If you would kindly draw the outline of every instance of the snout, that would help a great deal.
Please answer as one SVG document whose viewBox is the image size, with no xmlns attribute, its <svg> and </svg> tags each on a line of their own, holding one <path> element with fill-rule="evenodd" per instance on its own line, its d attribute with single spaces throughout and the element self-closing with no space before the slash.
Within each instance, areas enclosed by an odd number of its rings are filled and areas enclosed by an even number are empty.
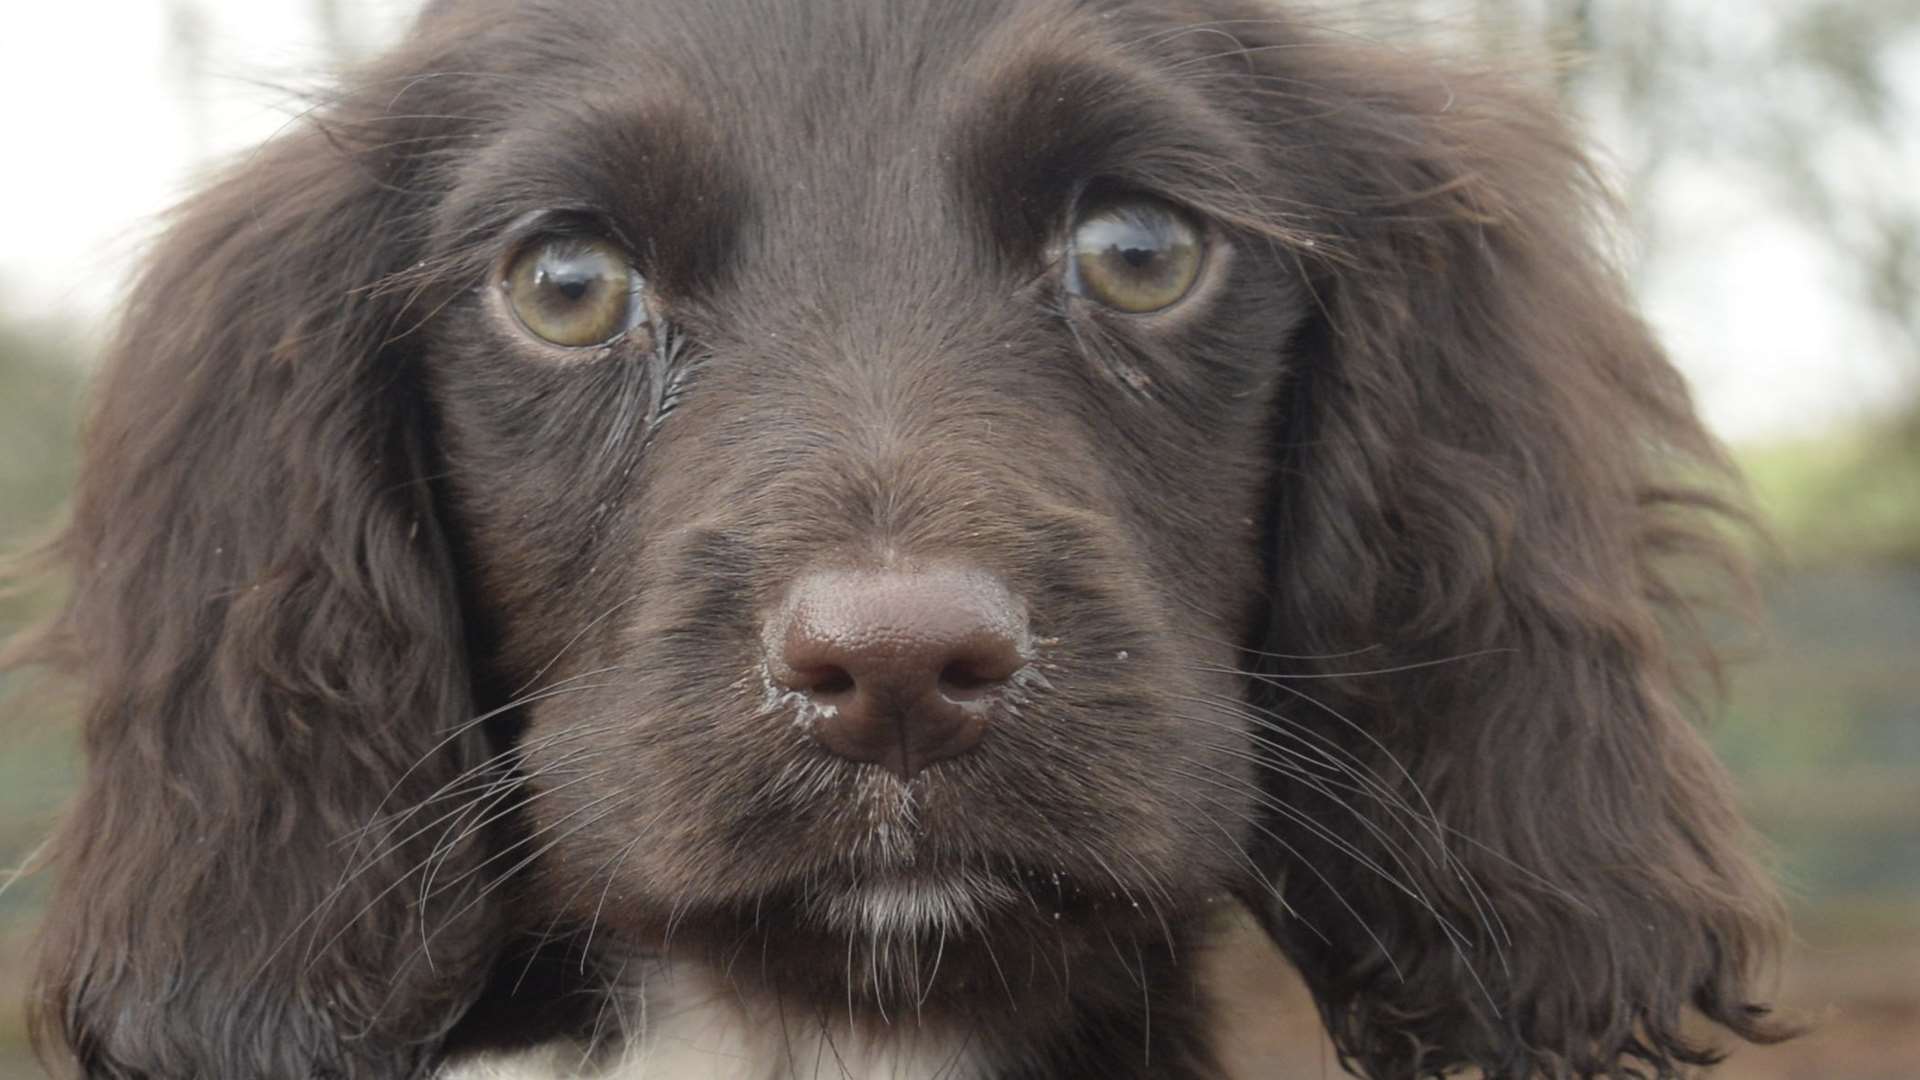
<svg viewBox="0 0 1920 1080">
<path fill-rule="evenodd" d="M 818 570 L 796 580 L 783 606 L 767 621 L 763 637 L 769 674 L 777 687 L 806 698 L 814 736 L 827 751 L 853 761 L 876 764 L 909 780 L 932 763 L 964 754 L 978 745 L 990 726 L 996 703 L 1031 659 L 1032 641 L 1025 605 L 994 575 L 968 567 L 942 566 L 922 569 Z"/>
</svg>

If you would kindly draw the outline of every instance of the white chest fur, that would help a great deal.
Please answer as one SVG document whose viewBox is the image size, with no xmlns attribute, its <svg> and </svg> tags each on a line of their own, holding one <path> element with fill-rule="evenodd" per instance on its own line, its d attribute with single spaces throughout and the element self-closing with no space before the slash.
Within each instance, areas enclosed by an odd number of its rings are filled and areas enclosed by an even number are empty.
<svg viewBox="0 0 1920 1080">
<path fill-rule="evenodd" d="M 461 1063 L 441 1073 L 440 1080 L 814 1080 L 987 1080 L 989 1065 L 979 1040 L 901 1020 L 891 1024 L 856 1027 L 787 1012 L 776 1001 L 745 999 L 704 968 L 678 964 L 652 972 L 619 1021 L 627 1035 L 619 1052 L 592 1054 L 575 1044 L 553 1044 L 509 1055 L 493 1055 Z"/>
</svg>

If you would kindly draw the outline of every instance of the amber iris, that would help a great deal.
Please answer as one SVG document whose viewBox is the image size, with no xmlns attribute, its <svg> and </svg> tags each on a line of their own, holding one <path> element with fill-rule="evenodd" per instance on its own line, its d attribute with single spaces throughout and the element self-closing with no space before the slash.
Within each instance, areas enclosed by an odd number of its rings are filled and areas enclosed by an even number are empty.
<svg viewBox="0 0 1920 1080">
<path fill-rule="evenodd" d="M 537 239 L 521 249 L 507 265 L 502 284 L 511 310 L 524 328 L 545 342 L 566 347 L 588 347 L 609 343 L 645 321 L 642 282 L 625 251 L 610 241 L 594 237 L 550 236 Z"/>
<path fill-rule="evenodd" d="M 1186 214 L 1161 200 L 1137 196 L 1097 203 L 1080 215 L 1072 230 L 1068 284 L 1074 292 L 1115 310 L 1140 315 L 1164 309 L 1184 297 L 1198 277 L 1205 249 L 1200 231 Z"/>
</svg>

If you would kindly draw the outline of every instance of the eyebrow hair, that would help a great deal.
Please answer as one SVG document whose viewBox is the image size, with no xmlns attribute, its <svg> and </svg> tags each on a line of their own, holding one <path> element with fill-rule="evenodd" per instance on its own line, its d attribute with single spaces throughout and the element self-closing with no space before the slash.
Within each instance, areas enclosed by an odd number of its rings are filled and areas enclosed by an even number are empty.
<svg viewBox="0 0 1920 1080">
<path fill-rule="evenodd" d="M 513 235 L 514 226 L 541 212 L 603 221 L 660 278 L 691 287 L 723 273 L 733 241 L 757 206 L 741 172 L 729 158 L 722 141 L 694 111 L 635 94 L 630 100 L 598 95 L 546 106 L 551 115 L 533 123 L 522 119 L 504 127 L 506 134 L 460 163 L 435 217 L 436 248 L 452 259 L 490 257 L 495 239 Z"/>
<path fill-rule="evenodd" d="M 1261 174 L 1247 131 L 1186 84 L 1149 65 L 1123 66 L 1104 53 L 1099 60 L 1043 48 L 1004 58 L 974 74 L 979 88 L 956 113 L 949 132 L 963 203 L 985 209 L 1001 244 L 1019 244 L 1019 238 L 1045 235 L 1088 184 L 1101 182 L 1160 196 L 1201 209 L 1242 201 L 1240 193 L 1259 186 Z"/>
</svg>

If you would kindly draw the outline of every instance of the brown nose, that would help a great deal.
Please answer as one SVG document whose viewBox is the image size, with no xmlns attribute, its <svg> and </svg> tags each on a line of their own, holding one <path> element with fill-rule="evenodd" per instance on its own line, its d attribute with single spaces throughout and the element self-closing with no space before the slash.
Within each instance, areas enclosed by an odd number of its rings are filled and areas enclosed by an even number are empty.
<svg viewBox="0 0 1920 1080">
<path fill-rule="evenodd" d="M 1028 629 L 1024 608 L 993 576 L 971 569 L 946 567 L 911 571 L 818 571 L 797 581 L 783 609 L 768 624 L 766 638 L 771 674 L 781 687 L 804 695 L 815 706 L 813 734 L 829 751 L 851 760 L 878 764 L 909 780 L 932 762 L 962 754 L 978 744 L 987 727 L 993 697 L 1027 661 Z"/>
</svg>

